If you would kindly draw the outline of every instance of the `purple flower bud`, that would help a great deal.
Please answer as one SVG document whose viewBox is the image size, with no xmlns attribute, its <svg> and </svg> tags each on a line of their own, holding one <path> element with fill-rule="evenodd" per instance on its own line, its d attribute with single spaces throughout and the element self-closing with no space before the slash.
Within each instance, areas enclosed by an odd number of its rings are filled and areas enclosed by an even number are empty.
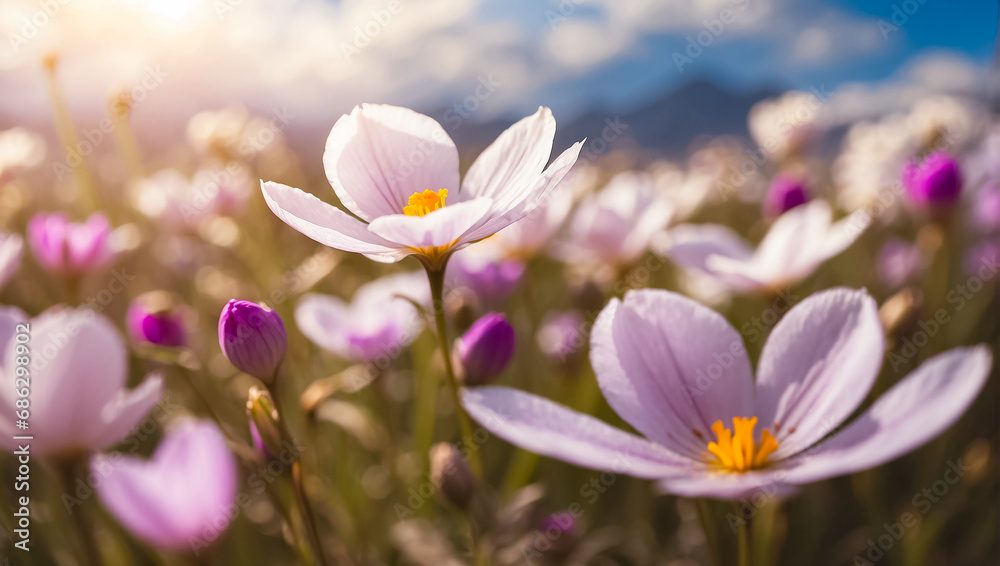
<svg viewBox="0 0 1000 566">
<path fill-rule="evenodd" d="M 513 328 L 501 313 L 490 313 L 477 320 L 467 332 L 458 340 L 457 355 L 464 372 L 464 381 L 470 385 L 483 385 L 502 373 L 512 358 L 515 345 L 515 333 Z"/>
<path fill-rule="evenodd" d="M 260 379 L 269 384 L 275 380 L 277 370 L 287 352 L 287 335 L 281 318 L 276 312 L 265 306 L 248 301 L 232 299 L 223 309 L 219 321 L 219 341 L 221 349 L 231 363 L 239 369 Z"/>
<path fill-rule="evenodd" d="M 763 209 L 766 216 L 776 217 L 793 208 L 806 203 L 811 199 L 810 195 L 801 179 L 791 175 L 784 174 L 776 177 L 772 183 L 765 198 Z"/>
<path fill-rule="evenodd" d="M 962 185 L 962 176 L 957 162 L 946 152 L 938 151 L 929 155 L 919 164 L 914 161 L 907 162 L 902 174 L 902 180 L 909 198 L 920 207 L 950 206 L 955 203 L 960 196 Z"/>
<path fill-rule="evenodd" d="M 583 527 L 572 513 L 565 511 L 552 514 L 543 518 L 539 525 L 538 529 L 551 544 L 547 550 L 546 556 L 554 559 L 566 556 L 573 548 L 578 540 Z"/>
<path fill-rule="evenodd" d="M 137 342 L 169 347 L 180 347 L 186 345 L 186 330 L 182 313 L 175 304 L 169 293 L 162 291 L 155 291 L 138 296 L 130 305 L 127 314 L 127 327 L 132 338 Z"/>
<path fill-rule="evenodd" d="M 430 477 L 432 482 L 440 491 L 443 497 L 459 509 L 467 509 L 475 491 L 475 479 L 467 463 L 456 448 L 451 444 L 443 442 L 434 445 L 429 452 L 430 468 Z"/>
<path fill-rule="evenodd" d="M 86 223 L 72 223 L 61 213 L 35 215 L 28 224 L 27 233 L 29 242 L 39 264 L 49 272 L 64 275 L 78 275 L 103 268 L 111 261 L 113 254 L 109 244 L 110 224 L 102 214 L 96 213 L 90 216 Z"/>
</svg>

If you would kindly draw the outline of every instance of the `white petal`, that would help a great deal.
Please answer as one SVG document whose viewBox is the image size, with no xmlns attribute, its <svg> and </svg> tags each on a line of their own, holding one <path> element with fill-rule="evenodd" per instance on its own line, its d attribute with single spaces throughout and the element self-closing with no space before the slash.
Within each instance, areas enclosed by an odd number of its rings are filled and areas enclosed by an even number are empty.
<svg viewBox="0 0 1000 566">
<path fill-rule="evenodd" d="M 401 246 L 412 248 L 434 247 L 450 245 L 457 240 L 463 240 L 457 243 L 471 243 L 471 239 L 464 237 L 471 227 L 481 220 L 491 210 L 492 202 L 490 198 L 478 198 L 473 200 L 446 206 L 423 216 L 409 216 L 401 214 L 378 217 L 369 226 L 369 231 L 378 236 Z"/>
<path fill-rule="evenodd" d="M 405 108 L 385 105 L 364 104 L 338 120 L 328 137 L 324 159 L 327 178 L 345 207 L 364 220 L 371 221 L 380 216 L 400 214 L 412 194 L 426 190 L 449 189 L 454 195 L 458 187 L 458 153 L 454 143 L 439 123 L 429 117 Z"/>
</svg>

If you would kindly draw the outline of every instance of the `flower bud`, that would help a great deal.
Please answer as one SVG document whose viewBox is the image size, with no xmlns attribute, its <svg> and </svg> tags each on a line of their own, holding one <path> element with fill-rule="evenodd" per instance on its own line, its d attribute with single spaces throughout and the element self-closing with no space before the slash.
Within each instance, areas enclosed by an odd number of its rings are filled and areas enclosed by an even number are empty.
<svg viewBox="0 0 1000 566">
<path fill-rule="evenodd" d="M 467 463 L 454 446 L 448 443 L 443 442 L 437 444 L 432 447 L 429 454 L 430 462 L 430 477 L 432 482 L 438 489 L 445 499 L 459 509 L 466 509 L 471 501 L 475 486 L 475 479 Z"/>
<path fill-rule="evenodd" d="M 493 313 L 480 317 L 458 341 L 456 352 L 463 374 L 465 383 L 472 385 L 483 385 L 502 373 L 512 358 L 515 345 L 515 333 L 513 328 L 507 321 L 503 314 Z"/>
<path fill-rule="evenodd" d="M 579 539 L 582 529 L 580 522 L 572 513 L 565 511 L 545 516 L 540 523 L 538 529 L 550 543 L 545 550 L 545 557 L 554 563 L 562 563 L 576 545 Z"/>
<path fill-rule="evenodd" d="M 764 200 L 763 208 L 766 216 L 777 217 L 791 209 L 808 202 L 811 198 L 803 181 L 795 176 L 784 174 L 776 177 L 773 181 Z"/>
<path fill-rule="evenodd" d="M 902 179 L 907 194 L 914 203 L 921 207 L 952 206 L 959 198 L 962 186 L 962 177 L 958 164 L 947 152 L 939 151 L 931 154 L 919 163 L 911 161 L 904 167 Z"/>
<path fill-rule="evenodd" d="M 180 347 L 186 344 L 186 331 L 182 314 L 175 304 L 173 297 L 169 293 L 162 291 L 153 291 L 139 296 L 130 304 L 127 314 L 127 326 L 130 334 L 134 341 L 168 347 Z"/>
<path fill-rule="evenodd" d="M 75 276 L 98 270 L 109 264 L 114 254 L 109 243 L 110 225 L 107 219 L 100 213 L 92 214 L 85 223 L 71 223 L 64 214 L 60 213 L 35 215 L 28 224 L 27 233 L 28 239 L 38 263 L 49 272 L 62 275 Z"/>
<path fill-rule="evenodd" d="M 242 300 L 231 300 L 222 310 L 219 322 L 219 341 L 221 349 L 231 363 L 239 369 L 260 379 L 266 383 L 273 383 L 279 366 L 283 360 L 287 350 L 287 335 L 281 318 L 276 312 L 265 306 Z"/>
<path fill-rule="evenodd" d="M 256 386 L 251 386 L 246 406 L 252 442 L 257 450 L 269 460 L 282 451 L 283 439 L 281 431 L 280 416 L 269 392 Z"/>
</svg>

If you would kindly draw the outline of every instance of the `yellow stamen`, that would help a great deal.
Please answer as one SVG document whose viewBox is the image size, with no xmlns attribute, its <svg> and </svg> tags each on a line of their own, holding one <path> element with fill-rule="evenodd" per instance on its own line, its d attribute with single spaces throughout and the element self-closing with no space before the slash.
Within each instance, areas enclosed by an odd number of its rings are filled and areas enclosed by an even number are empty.
<svg viewBox="0 0 1000 566">
<path fill-rule="evenodd" d="M 766 430 L 762 431 L 761 440 L 758 445 L 754 439 L 754 429 L 758 421 L 757 417 L 734 417 L 732 432 L 723 425 L 722 421 L 716 421 L 711 427 L 718 440 L 717 442 L 710 442 L 707 447 L 708 452 L 715 457 L 714 464 L 729 471 L 743 472 L 753 469 L 759 469 L 766 466 L 768 457 L 778 448 L 778 442 L 770 432 Z"/>
<path fill-rule="evenodd" d="M 445 206 L 445 200 L 448 194 L 448 189 L 442 189 L 435 191 L 428 189 L 421 192 L 417 192 L 411 195 L 408 200 L 408 205 L 404 207 L 403 213 L 408 216 L 423 216 L 441 208 Z"/>
</svg>

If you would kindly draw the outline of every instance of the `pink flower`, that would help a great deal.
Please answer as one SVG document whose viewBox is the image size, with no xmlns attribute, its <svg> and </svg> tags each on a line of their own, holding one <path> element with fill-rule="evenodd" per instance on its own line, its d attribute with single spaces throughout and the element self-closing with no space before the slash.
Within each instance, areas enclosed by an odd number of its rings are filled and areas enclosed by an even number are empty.
<svg viewBox="0 0 1000 566">
<path fill-rule="evenodd" d="M 109 244 L 110 225 L 104 214 L 98 213 L 91 215 L 85 223 L 71 223 L 63 213 L 54 214 L 38 214 L 31 219 L 28 226 L 28 240 L 39 263 L 48 271 L 64 275 L 77 275 L 98 270 L 109 264 L 114 254 Z"/>
<path fill-rule="evenodd" d="M 669 232 L 671 259 L 679 266 L 708 276 L 733 291 L 744 292 L 766 289 L 780 289 L 798 282 L 809 276 L 825 261 L 839 254 L 852 244 L 869 225 L 872 219 L 866 212 L 860 211 L 835 223 L 832 220 L 832 211 L 826 202 L 817 200 L 794 208 L 781 215 L 774 223 L 756 250 L 727 226 L 710 224 L 677 226 Z"/>
<path fill-rule="evenodd" d="M 0 444 L 9 448 L 13 446 L 15 401 L 23 383 L 16 386 L 18 362 L 14 339 L 16 325 L 21 322 L 30 323 L 30 413 L 28 434 L 33 434 L 32 453 L 40 456 L 71 455 L 106 449 L 120 443 L 158 402 L 162 391 L 162 380 L 158 377 L 148 378 L 134 390 L 125 390 L 128 375 L 126 350 L 121 338 L 108 320 L 88 309 L 53 308 L 30 320 L 17 310 L 8 308 L 0 311 L 0 351 L 4 352 L 0 375 L 0 406 L 4 409 L 0 422 Z"/>
<path fill-rule="evenodd" d="M 98 455 L 91 461 L 91 475 L 102 479 L 94 486 L 103 504 L 121 524 L 138 537 L 160 548 L 197 551 L 206 547 L 225 530 L 234 510 L 237 482 L 237 463 L 222 434 L 214 424 L 208 421 L 185 421 L 167 434 L 149 461 L 134 456 Z"/>
<path fill-rule="evenodd" d="M 308 294 L 301 299 L 295 309 L 295 321 L 302 333 L 320 347 L 348 361 L 374 361 L 382 357 L 395 357 L 401 349 L 411 343 L 423 329 L 423 318 L 414 306 L 402 297 L 406 297 L 422 305 L 430 305 L 430 290 L 426 275 L 421 272 L 408 272 L 384 277 L 360 287 L 349 304 L 337 297 L 320 294 Z"/>
<path fill-rule="evenodd" d="M 493 433 L 525 449 L 585 467 L 659 480 L 665 490 L 682 496 L 739 499 L 761 488 L 787 494 L 801 485 L 878 466 L 923 445 L 954 423 L 974 400 L 987 379 L 993 361 L 988 347 L 958 348 L 933 357 L 893 387 L 852 422 L 831 435 L 860 406 L 876 381 L 884 354 L 884 339 L 875 301 L 863 291 L 840 288 L 812 295 L 793 308 L 775 327 L 763 349 L 755 378 L 740 335 L 721 315 L 681 295 L 662 290 L 629 291 L 623 301 L 615 299 L 600 313 L 592 332 L 591 360 L 602 392 L 613 409 L 646 439 L 531 394 L 503 387 L 478 387 L 464 392 L 463 404 L 471 416 Z"/>
<path fill-rule="evenodd" d="M 511 126 L 477 158 L 459 186 L 458 149 L 439 123 L 426 116 L 401 107 L 364 104 L 338 120 L 328 137 L 324 159 L 327 177 L 343 206 L 361 220 L 300 190 L 272 182 L 262 182 L 263 195 L 270 209 L 288 225 L 322 244 L 346 251 L 361 253 L 379 262 L 394 262 L 413 254 L 427 264 L 438 268 L 451 252 L 487 237 L 520 220 L 544 202 L 544 196 L 561 181 L 577 159 L 582 143 L 574 144 L 545 169 L 552 147 L 556 123 L 547 107 Z"/>
</svg>

